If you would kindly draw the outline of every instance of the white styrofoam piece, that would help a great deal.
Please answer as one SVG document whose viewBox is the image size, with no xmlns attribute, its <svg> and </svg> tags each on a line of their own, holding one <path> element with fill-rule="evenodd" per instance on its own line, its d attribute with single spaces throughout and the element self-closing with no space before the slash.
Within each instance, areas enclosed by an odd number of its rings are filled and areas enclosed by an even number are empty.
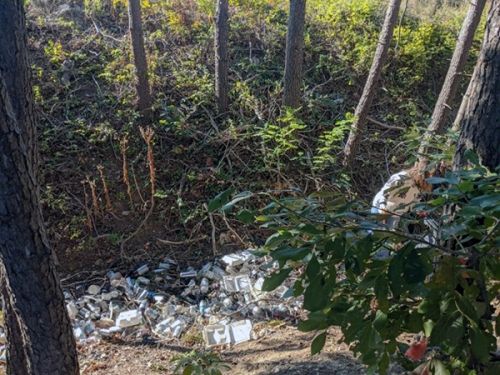
<svg viewBox="0 0 500 375">
<path fill-rule="evenodd" d="M 236 266 L 243 264 L 245 260 L 245 257 L 239 254 L 233 253 L 234 254 L 229 254 L 222 257 L 221 260 L 229 266 L 233 267 Z"/>
<path fill-rule="evenodd" d="M 119 314 L 116 321 L 116 326 L 123 328 L 131 327 L 134 326 L 142 324 L 142 315 L 140 311 L 138 310 L 127 310 L 129 311 L 124 311 Z"/>
<path fill-rule="evenodd" d="M 252 339 L 252 324 L 250 320 L 241 320 L 229 324 L 222 322 L 215 324 L 205 326 L 203 330 L 203 335 L 206 345 L 210 347 L 213 346 L 229 344 L 238 344 Z"/>
<path fill-rule="evenodd" d="M 252 328 L 252 321 L 248 320 L 243 320 L 234 322 L 229 325 L 230 329 L 231 337 L 231 343 L 238 344 L 247 341 L 251 340 Z"/>
<path fill-rule="evenodd" d="M 223 281 L 224 288 L 228 292 L 251 291 L 251 281 L 248 275 L 243 275 L 229 276 L 224 276 Z"/>
<path fill-rule="evenodd" d="M 204 327 L 203 332 L 203 336 L 206 343 L 208 347 L 227 344 L 231 343 L 231 335 L 229 331 L 229 326 L 225 324 L 215 324 L 209 325 Z"/>
</svg>

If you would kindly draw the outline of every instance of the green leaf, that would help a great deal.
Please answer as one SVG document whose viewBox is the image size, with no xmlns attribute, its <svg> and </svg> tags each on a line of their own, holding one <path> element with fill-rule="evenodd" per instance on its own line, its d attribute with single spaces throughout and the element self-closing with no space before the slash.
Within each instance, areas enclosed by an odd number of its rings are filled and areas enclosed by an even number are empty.
<svg viewBox="0 0 500 375">
<path fill-rule="evenodd" d="M 321 312 L 313 312 L 309 314 L 308 319 L 304 321 L 300 321 L 298 325 L 298 330 L 303 332 L 307 332 L 325 329 L 329 326 L 326 316 Z"/>
<path fill-rule="evenodd" d="M 285 241 L 289 240 L 293 235 L 289 232 L 291 231 L 283 230 L 279 230 L 273 234 L 266 239 L 265 246 L 266 248 L 270 248 L 277 247 L 277 246 Z"/>
<path fill-rule="evenodd" d="M 387 280 L 384 275 L 380 275 L 375 281 L 374 290 L 378 305 L 381 310 L 385 312 L 389 309 L 389 303 L 388 299 L 389 289 Z"/>
<path fill-rule="evenodd" d="M 381 341 L 381 338 L 377 331 L 369 324 L 366 324 L 359 334 L 359 343 L 357 348 L 361 353 L 365 353 L 372 352 L 377 349 L 378 345 Z"/>
<path fill-rule="evenodd" d="M 311 355 L 314 355 L 320 353 L 323 348 L 325 344 L 326 340 L 326 332 L 322 332 L 316 336 L 312 342 L 311 347 Z"/>
<path fill-rule="evenodd" d="M 404 291 L 408 290 L 412 285 L 423 282 L 430 271 L 430 266 L 428 261 L 423 254 L 419 254 L 419 249 L 415 249 L 413 245 L 409 245 L 398 251 L 391 261 L 389 265 L 388 275 L 391 289 L 396 296 L 398 296 Z"/>
<path fill-rule="evenodd" d="M 389 354 L 386 352 L 384 352 L 378 364 L 378 369 L 380 374 L 384 374 L 386 373 L 388 368 L 389 368 L 390 360 Z"/>
<path fill-rule="evenodd" d="M 457 188 L 461 191 L 466 193 L 474 190 L 474 184 L 472 181 L 468 180 L 464 180 L 457 185 Z"/>
<path fill-rule="evenodd" d="M 435 359 L 434 358 L 431 362 L 430 367 L 432 371 L 433 369 L 433 375 L 450 375 L 450 373 L 449 371 L 444 364 L 444 363 L 439 360 Z"/>
<path fill-rule="evenodd" d="M 281 269 L 280 271 L 273 274 L 270 277 L 266 278 L 263 284 L 262 289 L 264 291 L 271 291 L 275 289 L 283 283 L 283 282 L 288 276 L 292 270 L 291 268 L 287 268 L 285 269 Z"/>
<path fill-rule="evenodd" d="M 221 209 L 222 211 L 227 212 L 231 210 L 234 206 L 235 204 L 239 202 L 247 199 L 253 196 L 253 193 L 249 191 L 244 191 L 234 196 L 232 200 L 225 204 L 223 206 Z"/>
<path fill-rule="evenodd" d="M 437 322 L 432 331 L 431 340 L 431 345 L 436 346 L 441 346 L 447 353 L 451 354 L 456 352 L 462 348 L 465 331 L 462 315 L 457 311 L 452 314 L 445 315 Z"/>
<path fill-rule="evenodd" d="M 495 339 L 490 335 L 482 331 L 477 328 L 472 328 L 470 333 L 471 335 L 471 348 L 473 356 L 477 359 L 482 363 L 488 362 L 489 358 L 489 354 L 490 350 L 494 350 L 495 346 Z"/>
<path fill-rule="evenodd" d="M 458 309 L 473 325 L 477 325 L 478 317 L 476 311 L 474 307 L 467 298 L 466 298 L 462 296 L 456 292 L 456 295 L 455 302 Z"/>
<path fill-rule="evenodd" d="M 424 333 L 426 337 L 430 337 L 432 333 L 432 331 L 434 327 L 434 322 L 431 320 L 427 320 L 423 323 Z"/>
<path fill-rule="evenodd" d="M 431 177 L 426 179 L 427 183 L 432 184 L 442 184 L 447 183 L 450 181 L 446 178 L 438 177 Z"/>
<path fill-rule="evenodd" d="M 379 309 L 376 313 L 375 318 L 373 321 L 373 325 L 376 330 L 382 334 L 385 329 L 387 324 L 388 319 L 387 314 L 386 314 L 380 310 Z"/>
<path fill-rule="evenodd" d="M 250 224 L 253 223 L 255 217 L 253 213 L 251 211 L 244 209 L 239 212 L 238 213 L 236 216 L 237 219 L 246 224 Z"/>
<path fill-rule="evenodd" d="M 313 256 L 309 262 L 307 266 L 306 273 L 307 277 L 311 280 L 317 277 L 320 272 L 320 265 L 316 257 L 317 256 Z"/>
<path fill-rule="evenodd" d="M 320 274 L 311 280 L 304 293 L 304 302 L 303 304 L 304 308 L 310 311 L 315 311 L 323 309 L 327 304 L 329 300 L 329 296 L 331 292 L 331 288 L 329 288 L 323 276 Z"/>
<path fill-rule="evenodd" d="M 189 364 L 190 365 L 187 365 L 184 369 L 182 374 L 185 375 L 192 375 L 194 371 L 194 367 L 193 366 Z"/>
<path fill-rule="evenodd" d="M 215 197 L 208 203 L 208 210 L 209 212 L 213 212 L 218 209 L 220 208 L 229 201 L 229 198 L 234 191 L 234 188 L 230 188 L 220 193 Z"/>
<path fill-rule="evenodd" d="M 346 242 L 344 237 L 340 236 L 339 236 L 334 239 L 335 240 L 330 240 L 325 243 L 325 251 L 326 251 L 332 254 L 332 260 L 335 261 L 339 261 L 343 259 L 345 255 L 346 249 Z"/>
<path fill-rule="evenodd" d="M 444 257 L 442 262 L 438 265 L 431 280 L 430 287 L 436 288 L 440 290 L 454 290 L 456 283 L 456 271 L 454 262 L 452 257 Z"/>
<path fill-rule="evenodd" d="M 409 314 L 407 319 L 405 321 L 408 332 L 415 333 L 422 331 L 423 322 L 422 319 L 422 315 L 417 312 L 419 311 L 415 310 L 412 310 Z"/>
<path fill-rule="evenodd" d="M 293 260 L 297 261 L 303 259 L 306 255 L 310 253 L 310 249 L 308 248 L 298 248 L 286 247 L 279 249 L 275 250 L 270 253 L 273 259 L 280 260 Z"/>
<path fill-rule="evenodd" d="M 487 194 L 485 195 L 479 196 L 472 199 L 471 198 L 470 204 L 477 205 L 481 207 L 481 208 L 496 207 L 500 204 L 500 194 Z"/>
<path fill-rule="evenodd" d="M 299 230 L 304 233 L 316 235 L 318 234 L 322 234 L 323 232 L 323 231 L 316 228 L 317 227 L 311 224 L 300 224 L 298 227 Z"/>
</svg>

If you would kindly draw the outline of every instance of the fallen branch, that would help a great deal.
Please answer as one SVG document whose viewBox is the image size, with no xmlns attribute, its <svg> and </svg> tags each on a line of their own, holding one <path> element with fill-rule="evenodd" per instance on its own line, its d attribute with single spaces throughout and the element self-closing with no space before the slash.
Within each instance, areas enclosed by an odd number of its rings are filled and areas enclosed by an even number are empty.
<svg viewBox="0 0 500 375">
<path fill-rule="evenodd" d="M 209 218 L 212 228 L 211 236 L 212 242 L 212 247 L 214 256 L 218 255 L 217 254 L 216 235 L 216 229 L 215 224 L 213 219 L 213 215 L 209 210 L 208 212 L 208 208 L 207 204 L 203 204 L 204 208 L 207 210 Z"/>
<path fill-rule="evenodd" d="M 404 131 L 405 129 L 405 128 L 397 126 L 391 125 L 386 124 L 379 121 L 373 118 L 368 116 L 367 119 L 369 121 L 373 123 L 374 124 L 387 129 L 393 130 Z"/>
<path fill-rule="evenodd" d="M 169 245 L 177 246 L 180 245 L 184 245 L 202 241 L 203 240 L 207 238 L 207 236 L 203 236 L 196 238 L 192 239 L 188 239 L 181 241 L 173 241 L 161 239 L 157 239 L 157 242 L 162 244 Z"/>
</svg>

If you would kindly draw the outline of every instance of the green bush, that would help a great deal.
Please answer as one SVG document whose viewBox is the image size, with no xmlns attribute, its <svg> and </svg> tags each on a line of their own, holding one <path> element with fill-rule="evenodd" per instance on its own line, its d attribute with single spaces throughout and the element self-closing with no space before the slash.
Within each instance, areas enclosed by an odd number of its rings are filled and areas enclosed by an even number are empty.
<svg viewBox="0 0 500 375">
<path fill-rule="evenodd" d="M 271 275 L 264 283 L 264 290 L 276 289 L 291 274 L 298 278 L 291 288 L 292 295 L 304 297 L 304 308 L 309 311 L 308 319 L 298 324 L 301 331 L 318 331 L 311 348 L 314 355 L 324 347 L 328 326 L 341 327 L 344 340 L 373 373 L 386 373 L 391 360 L 397 360 L 407 368 L 414 368 L 419 364 L 437 374 L 494 374 L 499 372 L 499 364 L 491 361 L 489 352 L 497 349 L 495 335 L 500 334 L 500 321 L 492 309 L 491 302 L 498 296 L 500 275 L 500 176 L 477 165 L 471 169 L 448 173 L 445 177 L 428 179 L 436 187 L 427 201 L 416 206 L 412 214 L 404 215 L 397 230 L 385 226 L 379 215 L 371 215 L 368 207 L 356 201 L 347 201 L 344 193 L 317 193 L 309 196 L 275 199 L 263 209 L 254 211 L 245 209 L 237 215 L 249 221 L 254 220 L 273 233 L 261 249 L 279 263 L 279 271 Z M 403 334 L 423 334 L 421 354 L 414 345 L 409 348 L 403 341 Z M 234 205 L 229 194 L 211 209 L 222 206 L 226 212 Z M 426 224 L 432 218 L 434 231 Z M 253 197 L 248 192 L 243 199 Z M 429 236 L 438 237 L 433 242 Z"/>
</svg>

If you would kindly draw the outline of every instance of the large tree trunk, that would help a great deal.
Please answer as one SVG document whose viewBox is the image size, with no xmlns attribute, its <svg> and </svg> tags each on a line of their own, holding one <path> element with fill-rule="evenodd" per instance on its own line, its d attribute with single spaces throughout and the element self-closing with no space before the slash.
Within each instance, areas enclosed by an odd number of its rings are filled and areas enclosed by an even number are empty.
<svg viewBox="0 0 500 375">
<path fill-rule="evenodd" d="M 144 115 L 148 116 L 151 106 L 151 96 L 148 75 L 148 67 L 144 44 L 144 39 L 142 25 L 140 0 L 129 0 L 129 28 L 132 46 L 137 81 L 136 86 L 138 100 L 137 102 L 138 108 Z"/>
<path fill-rule="evenodd" d="M 479 157 L 482 164 L 492 170 L 500 166 L 500 0 L 493 0 L 488 16 L 484 38 L 479 59 L 476 65 L 463 106 L 459 112 L 459 117 L 456 122 L 460 128 L 460 135 L 457 146 L 454 162 L 456 168 L 465 164 L 465 150 L 473 150 Z"/>
<path fill-rule="evenodd" d="M 36 153 L 34 145 L 34 120 L 28 61 L 27 63 L 23 0 L 1 0 L 0 5 L 0 24 L 2 28 L 0 35 L 0 248 L 2 283 L 2 294 L 5 299 L 8 348 L 8 374 L 32 375 L 62 374 L 79 374 L 75 343 L 52 253 L 46 238 L 39 202 L 36 174 Z"/>
<path fill-rule="evenodd" d="M 486 0 L 473 0 L 469 7 L 468 12 L 463 22 L 462 26 L 450 65 L 432 115 L 431 121 L 418 151 L 419 155 L 420 168 L 424 169 L 428 162 L 428 151 L 429 145 L 434 135 L 443 133 L 448 122 L 450 113 L 452 109 L 452 103 L 455 97 L 460 80 L 474 37 L 475 32 L 480 21 Z"/>
<path fill-rule="evenodd" d="M 366 82 L 363 91 L 361 98 L 355 110 L 355 119 L 352 125 L 347 142 L 344 148 L 344 158 L 343 162 L 345 166 L 351 166 L 358 149 L 362 134 L 364 131 L 368 114 L 375 94 L 380 76 L 387 57 L 394 30 L 398 17 L 401 0 L 391 0 L 387 9 L 383 26 L 379 39 L 373 62 Z"/>
<path fill-rule="evenodd" d="M 25 346 L 20 326 L 15 311 L 10 303 L 10 298 L 8 289 L 6 288 L 5 277 L 5 271 L 0 271 L 1 294 L 4 304 L 4 309 L 3 313 L 4 317 L 4 324 L 6 332 L 6 336 L 8 339 L 8 347 L 6 358 L 7 362 L 9 365 L 11 375 L 20 375 L 28 373 L 28 369 L 27 356 L 25 350 Z"/>
<path fill-rule="evenodd" d="M 228 0 L 217 0 L 216 11 L 216 20 L 215 39 L 214 43 L 215 47 L 215 90 L 218 112 L 222 114 L 227 112 L 229 103 L 228 94 L 229 89 L 228 80 L 228 71 L 229 67 L 228 54 L 228 36 L 229 32 L 228 13 Z"/>
<path fill-rule="evenodd" d="M 284 97 L 283 102 L 285 106 L 296 108 L 301 105 L 301 90 L 303 74 L 304 25 L 305 21 L 305 0 L 290 0 L 290 10 L 289 14 L 286 46 L 284 83 Z"/>
</svg>

